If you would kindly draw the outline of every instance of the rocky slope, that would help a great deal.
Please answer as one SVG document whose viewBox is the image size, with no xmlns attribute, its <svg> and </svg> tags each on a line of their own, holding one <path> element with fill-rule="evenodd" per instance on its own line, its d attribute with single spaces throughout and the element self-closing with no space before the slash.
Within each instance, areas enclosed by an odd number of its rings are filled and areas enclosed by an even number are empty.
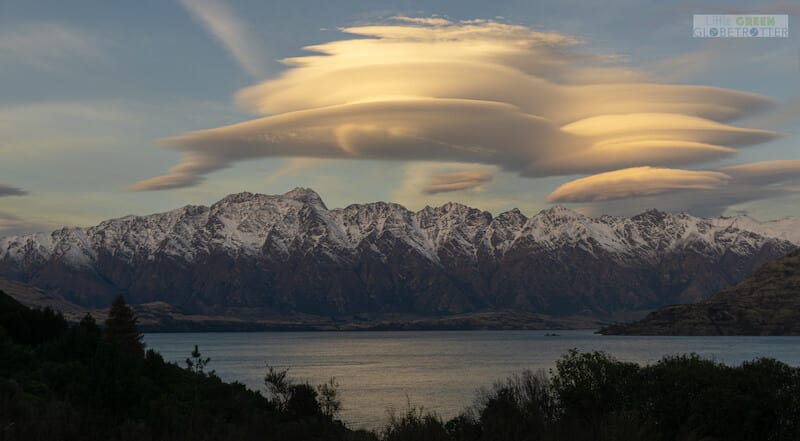
<svg viewBox="0 0 800 441">
<path fill-rule="evenodd" d="M 42 290 L 26 284 L 1 278 L 0 279 L 0 291 L 13 298 L 18 302 L 30 308 L 43 308 L 48 307 L 63 314 L 68 321 L 73 322 L 78 322 L 87 313 L 91 313 L 96 316 L 100 312 L 105 319 L 105 311 L 93 311 L 67 301 L 58 295 L 46 292 Z"/>
<path fill-rule="evenodd" d="M 131 303 L 164 302 L 195 314 L 259 315 L 294 312 L 322 315 L 381 313 L 451 314 L 485 310 L 508 310 L 556 315 L 578 314 L 599 316 L 655 308 L 665 304 L 701 301 L 724 286 L 740 282 L 762 264 L 787 253 L 800 243 L 797 217 L 763 224 L 748 218 L 701 219 L 684 214 L 668 214 L 653 210 L 628 218 L 605 216 L 592 219 L 560 206 L 527 217 L 516 209 L 493 217 L 490 213 L 454 203 L 413 212 L 397 204 L 379 202 L 329 210 L 314 191 L 298 188 L 283 195 L 233 194 L 208 207 L 188 206 L 165 213 L 111 219 L 91 228 L 66 228 L 52 232 L 0 239 L 0 276 L 25 282 L 86 307 L 105 307 L 114 294 L 122 292 Z"/>
<path fill-rule="evenodd" d="M 800 249 L 784 257 L 763 266 L 753 275 L 734 287 L 729 287 L 707 300 L 697 304 L 668 306 L 655 311 L 640 321 L 624 325 L 610 326 L 600 332 L 609 335 L 800 335 Z"/>
<path fill-rule="evenodd" d="M 590 317 L 553 317 L 533 313 L 502 311 L 484 311 L 428 317 L 415 314 L 365 314 L 348 317 L 322 316 L 294 313 L 274 315 L 259 313 L 228 315 L 212 315 L 189 313 L 164 302 L 156 301 L 132 305 L 137 320 L 137 325 L 142 332 L 204 332 L 223 331 L 230 332 L 253 331 L 353 331 L 448 330 L 534 330 L 585 329 L 596 327 L 596 322 Z M 86 308 L 67 301 L 57 294 L 48 293 L 27 284 L 0 278 L 0 296 L 7 295 L 23 305 L 35 309 L 49 308 L 59 312 L 71 323 L 78 323 L 89 313 L 99 323 L 105 322 L 109 308 Z"/>
</svg>

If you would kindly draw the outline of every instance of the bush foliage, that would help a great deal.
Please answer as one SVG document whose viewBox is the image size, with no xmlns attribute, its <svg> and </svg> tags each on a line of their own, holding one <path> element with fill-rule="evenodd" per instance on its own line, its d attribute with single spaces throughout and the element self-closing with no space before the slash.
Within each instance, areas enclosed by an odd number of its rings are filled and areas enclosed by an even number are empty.
<svg viewBox="0 0 800 441">
<path fill-rule="evenodd" d="M 131 310 L 119 299 L 115 301 L 113 318 L 102 331 L 89 315 L 72 327 L 56 312 L 29 310 L 0 291 L 0 440 L 270 440 L 457 441 L 635 441 L 745 440 L 786 441 L 800 439 L 800 369 L 771 359 L 759 359 L 733 367 L 691 355 L 667 357 L 647 367 L 620 361 L 602 352 L 583 353 L 573 350 L 564 355 L 551 373 L 525 371 L 480 392 L 475 404 L 450 421 L 410 405 L 405 413 L 391 414 L 385 427 L 375 432 L 353 431 L 336 418 L 342 407 L 335 380 L 316 386 L 291 380 L 287 371 L 267 367 L 265 375 L 266 396 L 237 383 L 227 384 L 206 367 L 212 361 L 195 346 L 184 368 L 166 361 L 153 350 L 145 352 Z"/>
</svg>

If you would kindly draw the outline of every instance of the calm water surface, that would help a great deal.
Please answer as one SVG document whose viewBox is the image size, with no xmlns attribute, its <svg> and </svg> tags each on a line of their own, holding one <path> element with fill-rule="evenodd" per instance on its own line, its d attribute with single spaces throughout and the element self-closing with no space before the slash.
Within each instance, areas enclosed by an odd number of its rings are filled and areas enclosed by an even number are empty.
<svg viewBox="0 0 800 441">
<path fill-rule="evenodd" d="M 148 347 L 157 350 L 168 360 L 183 364 L 195 344 L 199 345 L 201 352 L 212 359 L 210 365 L 224 381 L 240 381 L 254 390 L 264 390 L 263 379 L 266 364 L 289 369 L 291 377 L 317 384 L 335 376 L 340 386 L 344 407 L 342 418 L 354 427 L 374 428 L 385 422 L 388 408 L 404 410 L 408 401 L 436 412 L 444 418 L 452 417 L 474 401 L 477 388 L 490 386 L 497 380 L 526 369 L 554 369 L 556 360 L 570 348 L 607 351 L 622 360 L 651 364 L 666 355 L 693 352 L 731 365 L 759 357 L 772 357 L 796 366 L 800 364 L 800 337 L 616 337 L 594 335 L 592 330 L 573 331 L 558 331 L 559 337 L 545 337 L 546 331 L 436 331 L 416 332 L 180 333 L 149 334 L 145 336 Z"/>
</svg>

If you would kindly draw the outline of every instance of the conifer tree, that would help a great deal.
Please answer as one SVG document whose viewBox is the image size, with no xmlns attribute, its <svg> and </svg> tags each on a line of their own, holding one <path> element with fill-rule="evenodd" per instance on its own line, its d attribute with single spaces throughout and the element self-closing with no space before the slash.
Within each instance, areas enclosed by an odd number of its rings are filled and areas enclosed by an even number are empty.
<svg viewBox="0 0 800 441">
<path fill-rule="evenodd" d="M 108 341 L 118 346 L 128 353 L 140 357 L 144 357 L 144 349 L 143 336 L 139 333 L 136 323 L 137 319 L 134 315 L 132 310 L 125 302 L 124 297 L 120 294 L 115 298 L 109 311 L 108 317 L 105 322 L 104 333 L 104 338 Z"/>
<path fill-rule="evenodd" d="M 199 350 L 198 345 L 195 345 L 193 350 L 191 354 L 191 358 L 187 358 L 186 361 L 187 369 L 192 372 L 198 374 L 202 376 L 206 376 L 205 367 L 207 366 L 211 359 L 210 357 L 203 358 Z M 209 374 L 211 376 L 215 375 L 215 371 L 212 370 Z"/>
</svg>

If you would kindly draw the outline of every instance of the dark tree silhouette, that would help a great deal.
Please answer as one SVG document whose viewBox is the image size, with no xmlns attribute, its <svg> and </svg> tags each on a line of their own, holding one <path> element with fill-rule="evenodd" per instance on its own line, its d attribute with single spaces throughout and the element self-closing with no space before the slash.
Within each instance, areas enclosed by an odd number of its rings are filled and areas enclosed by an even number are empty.
<svg viewBox="0 0 800 441">
<path fill-rule="evenodd" d="M 102 331 L 94 318 L 90 313 L 86 313 L 77 326 L 84 331 L 92 335 L 99 336 L 102 334 Z"/>
<path fill-rule="evenodd" d="M 188 370 L 194 373 L 202 376 L 206 376 L 205 368 L 212 359 L 209 357 L 203 358 L 199 350 L 198 345 L 194 345 L 194 349 L 191 353 L 191 358 L 187 358 L 185 362 Z M 208 375 L 215 375 L 215 372 L 212 370 Z"/>
<path fill-rule="evenodd" d="M 126 352 L 139 357 L 144 357 L 144 349 L 143 336 L 139 333 L 136 323 L 137 319 L 134 315 L 130 307 L 126 304 L 123 295 L 118 295 L 113 302 L 109 312 L 108 318 L 105 322 L 104 333 L 104 338 L 121 348 Z"/>
<path fill-rule="evenodd" d="M 318 394 L 314 387 L 306 383 L 301 383 L 290 386 L 290 395 L 286 405 L 286 411 L 291 415 L 297 418 L 311 417 L 321 415 L 322 411 L 318 399 Z"/>
</svg>

